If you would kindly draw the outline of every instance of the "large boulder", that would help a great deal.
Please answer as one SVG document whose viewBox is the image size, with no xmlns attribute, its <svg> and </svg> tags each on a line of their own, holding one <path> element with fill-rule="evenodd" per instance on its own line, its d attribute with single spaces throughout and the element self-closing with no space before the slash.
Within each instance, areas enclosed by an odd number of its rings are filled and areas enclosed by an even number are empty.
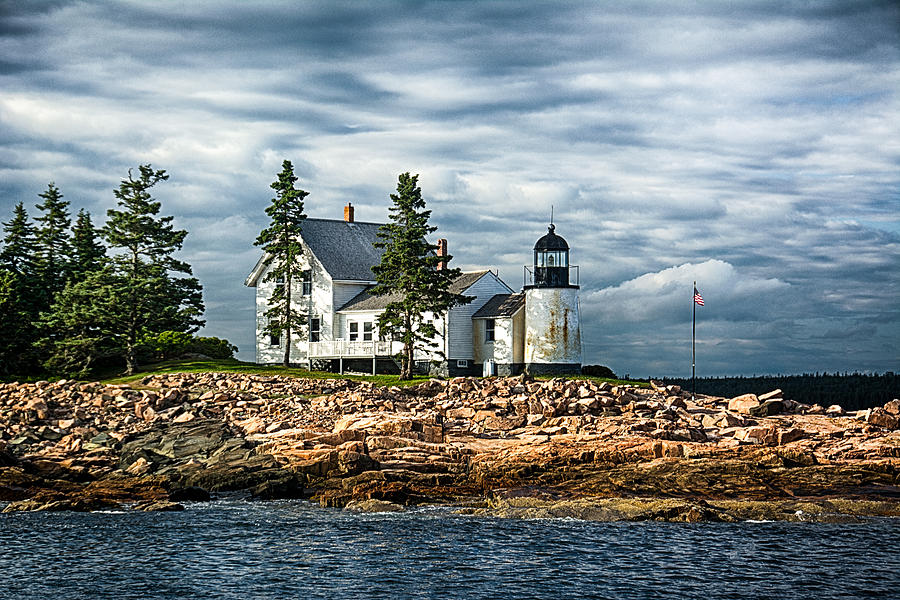
<svg viewBox="0 0 900 600">
<path fill-rule="evenodd" d="M 758 398 L 755 394 L 744 394 L 730 399 L 728 405 L 728 410 L 744 414 L 750 414 L 750 409 L 760 406 L 760 402 Z"/>
<path fill-rule="evenodd" d="M 757 406 L 753 406 L 748 409 L 749 415 L 757 417 L 765 417 L 777 415 L 784 412 L 784 402 L 780 399 L 769 399 Z"/>
<path fill-rule="evenodd" d="M 882 408 L 875 408 L 870 410 L 867 416 L 866 421 L 870 424 L 893 430 L 900 429 L 900 417 L 894 415 Z"/>
</svg>

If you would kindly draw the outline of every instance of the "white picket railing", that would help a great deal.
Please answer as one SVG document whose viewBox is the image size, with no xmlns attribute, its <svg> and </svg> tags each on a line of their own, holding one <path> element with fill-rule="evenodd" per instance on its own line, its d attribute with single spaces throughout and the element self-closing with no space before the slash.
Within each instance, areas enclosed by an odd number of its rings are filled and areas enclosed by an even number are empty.
<svg viewBox="0 0 900 600">
<path fill-rule="evenodd" d="M 330 341 L 309 342 L 309 354 L 310 358 L 325 357 L 358 357 L 391 356 L 398 353 L 402 350 L 402 344 L 398 342 L 386 341 L 363 341 L 329 340 Z"/>
</svg>

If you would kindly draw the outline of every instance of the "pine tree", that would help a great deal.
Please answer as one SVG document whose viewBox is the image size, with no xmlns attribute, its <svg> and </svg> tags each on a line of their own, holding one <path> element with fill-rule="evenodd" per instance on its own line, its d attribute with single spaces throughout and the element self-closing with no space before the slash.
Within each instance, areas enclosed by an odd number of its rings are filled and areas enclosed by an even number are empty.
<svg viewBox="0 0 900 600">
<path fill-rule="evenodd" d="M 30 358 L 31 341 L 34 335 L 27 298 L 23 296 L 22 276 L 5 268 L 0 268 L 0 374 L 7 375 L 18 373 L 25 373 L 33 362 Z"/>
<path fill-rule="evenodd" d="M 35 272 L 37 245 L 35 228 L 29 221 L 23 202 L 19 202 L 15 207 L 13 219 L 3 224 L 5 235 L 3 242 L 3 248 L 0 252 L 0 266 L 14 273 L 28 277 L 33 276 Z"/>
<path fill-rule="evenodd" d="M 72 252 L 70 268 L 70 279 L 76 282 L 84 280 L 89 273 L 99 270 L 103 264 L 105 257 L 105 248 L 99 240 L 100 231 L 93 226 L 89 212 L 81 209 L 78 214 L 75 224 L 72 229 Z"/>
<path fill-rule="evenodd" d="M 15 207 L 13 218 L 2 225 L 5 234 L 0 252 L 0 371 L 5 374 L 28 373 L 36 362 L 32 345 L 37 335 L 33 322 L 37 319 L 39 306 L 35 299 L 40 289 L 37 274 L 37 249 L 36 232 L 29 219 L 23 203 L 19 202 Z"/>
<path fill-rule="evenodd" d="M 35 206 L 43 213 L 34 219 L 39 223 L 37 230 L 37 269 L 39 285 L 39 305 L 41 310 L 48 308 L 55 294 L 62 290 L 68 277 L 71 254 L 71 242 L 69 234 L 70 221 L 68 208 L 69 202 L 62 200 L 63 196 L 58 188 L 51 181 L 46 192 L 38 195 L 45 200 Z"/>
<path fill-rule="evenodd" d="M 397 295 L 401 298 L 389 303 L 378 319 L 379 332 L 384 337 L 393 337 L 403 343 L 401 362 L 401 379 L 411 379 L 415 350 L 432 348 L 438 345 L 433 341 L 438 332 L 428 316 L 442 315 L 455 305 L 469 303 L 472 299 L 449 292 L 450 285 L 461 273 L 459 269 L 437 269 L 441 262 L 447 263 L 453 257 L 436 255 L 437 246 L 428 243 L 425 238 L 438 229 L 428 224 L 431 212 L 426 206 L 417 183 L 418 175 L 412 176 L 407 172 L 399 176 L 396 194 L 391 194 L 390 222 L 380 228 L 376 247 L 385 249 L 380 264 L 373 267 L 377 284 L 371 291 L 374 295 Z"/>
<path fill-rule="evenodd" d="M 292 283 L 300 278 L 302 249 L 300 241 L 302 222 L 305 218 L 303 200 L 309 193 L 293 186 L 298 179 L 294 174 L 291 161 L 284 160 L 277 180 L 269 186 L 276 192 L 265 212 L 271 219 L 269 226 L 261 231 L 255 243 L 265 251 L 265 265 L 269 268 L 263 280 L 279 282 L 268 302 L 269 307 L 265 314 L 268 321 L 265 333 L 283 337 L 285 345 L 283 364 L 287 368 L 290 364 L 291 333 L 306 322 L 306 316 L 292 305 Z"/>
<path fill-rule="evenodd" d="M 200 318 L 203 311 L 201 287 L 196 279 L 188 277 L 171 277 L 172 273 L 191 275 L 191 266 L 172 255 L 181 248 L 188 231 L 173 229 L 172 216 L 157 217 L 162 204 L 152 199 L 151 188 L 168 177 L 164 170 L 153 170 L 150 164 L 139 166 L 140 175 L 135 180 L 131 170 L 115 192 L 119 209 L 107 210 L 108 220 L 102 232 L 109 246 L 120 251 L 112 260 L 119 284 L 114 286 L 118 302 L 125 310 L 117 314 L 124 337 L 124 356 L 127 373 L 132 374 L 137 365 L 136 349 L 139 337 L 145 333 L 160 332 L 161 321 L 171 325 L 170 329 L 189 332 L 195 331 L 204 323 Z"/>
<path fill-rule="evenodd" d="M 97 361 L 106 358 L 123 357 L 127 342 L 127 333 L 121 326 L 129 321 L 129 307 L 119 301 L 120 293 L 128 288 L 126 280 L 108 268 L 87 272 L 83 280 L 70 282 L 56 297 L 49 310 L 41 315 L 40 327 L 44 334 L 38 345 L 46 358 L 43 362 L 45 368 L 55 374 L 85 378 Z"/>
</svg>

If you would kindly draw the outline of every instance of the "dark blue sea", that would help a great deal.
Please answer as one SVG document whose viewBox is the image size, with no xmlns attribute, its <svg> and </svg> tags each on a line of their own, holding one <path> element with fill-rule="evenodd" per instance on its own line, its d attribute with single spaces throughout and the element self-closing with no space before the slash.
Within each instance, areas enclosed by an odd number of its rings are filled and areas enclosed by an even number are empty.
<svg viewBox="0 0 900 600">
<path fill-rule="evenodd" d="M 192 504 L 182 513 L 34 513 L 0 514 L 0 595 L 5 599 L 137 599 L 160 598 L 234 599 L 333 598 L 627 598 L 778 599 L 900 598 L 900 520 L 873 519 L 851 524 L 828 524 L 759 522 L 736 524 L 603 523 L 570 520 L 511 520 L 455 515 L 445 509 L 424 509 L 398 514 L 350 514 L 297 501 L 251 503 L 238 500 Z"/>
</svg>

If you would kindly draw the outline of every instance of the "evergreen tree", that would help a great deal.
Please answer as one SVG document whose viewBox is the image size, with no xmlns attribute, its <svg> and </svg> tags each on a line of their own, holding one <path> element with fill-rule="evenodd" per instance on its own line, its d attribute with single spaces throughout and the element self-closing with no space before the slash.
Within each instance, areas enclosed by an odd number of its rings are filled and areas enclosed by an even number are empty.
<svg viewBox="0 0 900 600">
<path fill-rule="evenodd" d="M 7 375 L 26 372 L 33 361 L 30 360 L 30 348 L 34 333 L 31 323 L 32 314 L 28 309 L 27 297 L 23 296 L 22 276 L 5 268 L 0 268 L 0 374 Z"/>
<path fill-rule="evenodd" d="M 32 345 L 37 336 L 33 323 L 38 315 L 38 304 L 35 300 L 39 289 L 36 271 L 36 255 L 37 249 L 36 232 L 29 219 L 23 203 L 19 202 L 16 206 L 11 220 L 3 224 L 4 236 L 2 249 L 0 253 L 0 372 L 8 374 L 29 372 L 35 363 Z"/>
<path fill-rule="evenodd" d="M 37 244 L 35 228 L 29 221 L 23 202 L 19 202 L 15 207 L 13 219 L 3 224 L 4 233 L 3 248 L 0 252 L 0 266 L 14 273 L 27 277 L 33 277 L 35 272 Z"/>
<path fill-rule="evenodd" d="M 436 268 L 442 262 L 447 263 L 452 257 L 436 255 L 437 246 L 428 243 L 425 237 L 437 230 L 428 224 L 431 212 L 425 209 L 425 202 L 417 185 L 418 175 L 412 176 L 407 172 L 399 176 L 397 194 L 391 194 L 390 222 L 381 227 L 376 247 L 385 249 L 380 264 L 373 267 L 377 284 L 370 292 L 376 295 L 397 294 L 401 299 L 390 302 L 378 319 L 379 332 L 384 337 L 393 337 L 403 342 L 401 361 L 401 379 L 411 379 L 415 350 L 437 347 L 434 339 L 437 333 L 432 320 L 426 317 L 441 315 L 456 305 L 470 302 L 471 298 L 449 292 L 450 285 L 461 273 L 459 269 Z"/>
<path fill-rule="evenodd" d="M 263 280 L 279 282 L 268 302 L 269 307 L 265 314 L 268 321 L 266 333 L 283 337 L 285 346 L 283 364 L 286 368 L 290 363 L 291 335 L 300 325 L 306 324 L 306 316 L 292 305 L 292 283 L 300 278 L 302 249 L 300 242 L 302 222 L 305 218 L 303 200 L 309 193 L 293 186 L 298 179 L 294 174 L 291 161 L 284 160 L 277 180 L 269 186 L 276 192 L 265 212 L 271 219 L 269 226 L 261 231 L 255 243 L 265 251 L 265 266 L 271 266 Z"/>
<path fill-rule="evenodd" d="M 114 313 L 124 336 L 124 356 L 127 373 L 132 373 L 137 365 L 136 350 L 141 334 L 158 332 L 162 322 L 170 326 L 164 329 L 194 332 L 204 323 L 200 318 L 203 311 L 201 287 L 196 278 L 171 276 L 174 274 L 191 275 L 191 266 L 172 255 L 182 247 L 187 231 L 174 229 L 171 216 L 157 218 L 161 205 L 151 197 L 150 188 L 169 178 L 163 169 L 154 171 L 149 164 L 139 166 L 140 175 L 135 179 L 131 170 L 115 192 L 118 208 L 107 210 L 108 220 L 102 232 L 109 246 L 121 252 L 112 259 L 118 284 L 114 285 L 118 305 L 123 309 Z"/>
<path fill-rule="evenodd" d="M 100 231 L 93 226 L 89 212 L 81 209 L 78 214 L 75 224 L 72 229 L 72 252 L 70 268 L 70 279 L 77 282 L 85 279 L 89 273 L 99 270 L 103 264 L 105 257 L 105 248 L 99 240 Z"/>
<path fill-rule="evenodd" d="M 68 208 L 69 202 L 63 200 L 59 189 L 51 181 L 46 192 L 38 195 L 45 200 L 35 206 L 43 213 L 35 219 L 39 226 L 37 230 L 37 271 L 39 284 L 37 300 L 41 310 L 48 308 L 55 294 L 62 290 L 67 280 L 71 251 L 71 243 L 69 235 L 70 220 Z"/>
<path fill-rule="evenodd" d="M 128 287 L 126 280 L 108 268 L 89 272 L 82 281 L 71 281 L 56 297 L 48 312 L 41 315 L 40 325 L 45 334 L 38 344 L 46 358 L 43 364 L 50 372 L 70 376 L 85 377 L 98 360 L 115 357 L 122 358 L 127 344 L 127 332 L 121 327 L 129 322 L 129 307 L 118 301 L 121 295 Z"/>
</svg>

